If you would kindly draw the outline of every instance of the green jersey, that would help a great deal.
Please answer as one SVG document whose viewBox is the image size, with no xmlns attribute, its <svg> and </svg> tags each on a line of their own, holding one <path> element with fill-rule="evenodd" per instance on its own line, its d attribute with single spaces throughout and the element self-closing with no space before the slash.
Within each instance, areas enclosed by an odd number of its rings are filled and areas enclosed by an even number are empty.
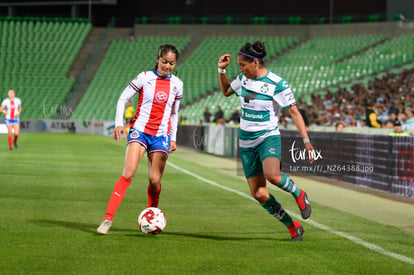
<svg viewBox="0 0 414 275">
<path fill-rule="evenodd" d="M 269 71 L 264 77 L 253 79 L 248 79 L 242 73 L 232 81 L 230 87 L 235 94 L 240 97 L 241 103 L 241 114 L 239 136 L 240 147 L 246 148 L 255 146 L 261 143 L 266 137 L 274 135 L 280 135 L 278 127 L 280 112 L 283 109 L 287 109 L 296 104 L 294 96 L 287 82 L 275 73 Z"/>
</svg>

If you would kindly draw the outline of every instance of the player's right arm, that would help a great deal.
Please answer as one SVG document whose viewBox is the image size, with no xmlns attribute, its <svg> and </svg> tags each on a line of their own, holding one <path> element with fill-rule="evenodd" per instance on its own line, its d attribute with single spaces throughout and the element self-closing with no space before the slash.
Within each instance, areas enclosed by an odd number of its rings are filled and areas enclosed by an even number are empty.
<svg viewBox="0 0 414 275">
<path fill-rule="evenodd" d="M 125 106 L 128 101 L 138 92 L 140 88 L 139 85 L 139 79 L 141 75 L 142 77 L 142 73 L 136 77 L 124 90 L 121 94 L 118 100 L 117 104 L 115 122 L 115 128 L 113 132 L 113 138 L 117 141 L 121 140 L 122 136 L 125 132 L 124 123 L 124 116 Z"/>
<path fill-rule="evenodd" d="M 2 113 L 6 114 L 6 109 L 5 111 L 6 104 L 4 99 L 0 107 L 0 113 Z"/>
<path fill-rule="evenodd" d="M 234 93 L 230 88 L 230 82 L 227 77 L 225 70 L 225 68 L 229 65 L 231 56 L 230 54 L 225 54 L 220 57 L 218 62 L 219 78 L 220 87 L 222 92 L 224 96 L 228 97 Z"/>
</svg>

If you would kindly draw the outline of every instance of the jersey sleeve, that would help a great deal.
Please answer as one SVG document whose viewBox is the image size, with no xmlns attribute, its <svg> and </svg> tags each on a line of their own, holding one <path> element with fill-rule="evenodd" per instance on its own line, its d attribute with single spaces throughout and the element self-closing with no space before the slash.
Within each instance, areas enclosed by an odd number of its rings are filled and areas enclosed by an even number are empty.
<svg viewBox="0 0 414 275">
<path fill-rule="evenodd" d="M 279 106 L 283 109 L 288 109 L 292 106 L 296 105 L 296 101 L 293 93 L 286 80 L 282 79 L 276 84 L 276 86 L 273 98 Z"/>
<path fill-rule="evenodd" d="M 184 86 L 182 81 L 179 78 L 178 80 L 177 89 L 176 100 L 181 100 L 183 97 L 183 91 L 184 87 L 182 86 Z"/>
<path fill-rule="evenodd" d="M 150 72 L 144 71 L 146 72 L 142 72 L 135 77 L 130 83 L 129 86 L 138 92 L 143 86 L 145 82 L 145 79 L 146 75 Z"/>
<path fill-rule="evenodd" d="M 122 126 L 124 125 L 123 119 L 124 117 L 125 105 L 135 94 L 139 93 L 139 92 L 143 85 L 146 72 L 142 72 L 136 77 L 130 83 L 124 90 L 121 94 L 118 100 L 117 104 L 115 120 L 115 127 Z"/>
<path fill-rule="evenodd" d="M 242 95 L 241 94 L 242 80 L 242 74 L 239 74 L 230 84 L 230 89 L 238 96 Z"/>
<path fill-rule="evenodd" d="M 175 101 L 172 107 L 170 119 L 170 127 L 171 127 L 169 132 L 172 141 L 176 141 L 177 130 L 178 126 L 178 115 L 180 103 L 180 101 L 183 97 L 183 83 L 180 79 L 178 82 L 179 82 L 177 89 L 177 93 L 176 96 Z"/>
</svg>

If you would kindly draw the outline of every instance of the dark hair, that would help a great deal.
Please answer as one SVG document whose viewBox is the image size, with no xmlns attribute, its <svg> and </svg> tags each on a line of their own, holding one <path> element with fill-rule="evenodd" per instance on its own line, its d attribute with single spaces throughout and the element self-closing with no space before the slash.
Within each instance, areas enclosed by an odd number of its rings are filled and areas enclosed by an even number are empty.
<svg viewBox="0 0 414 275">
<path fill-rule="evenodd" d="M 177 61 L 179 57 L 179 53 L 176 47 L 170 44 L 163 44 L 165 45 L 160 45 L 158 48 L 157 61 L 155 65 L 154 70 L 157 70 L 158 68 L 158 59 L 166 54 L 166 53 L 171 52 L 175 54 L 176 55 L 176 59 Z"/>
<path fill-rule="evenodd" d="M 263 60 L 267 53 L 266 50 L 264 43 L 258 40 L 259 41 L 255 41 L 252 45 L 251 43 L 247 43 L 240 49 L 239 54 L 239 55 L 243 56 L 244 59 L 250 62 L 251 62 L 255 59 L 258 59 L 260 64 L 263 65 L 264 61 Z"/>
</svg>

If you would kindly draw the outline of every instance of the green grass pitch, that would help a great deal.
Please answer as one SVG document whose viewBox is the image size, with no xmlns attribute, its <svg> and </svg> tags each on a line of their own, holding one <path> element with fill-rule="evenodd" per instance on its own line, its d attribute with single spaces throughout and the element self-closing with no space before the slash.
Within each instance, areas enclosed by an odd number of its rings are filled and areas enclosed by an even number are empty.
<svg viewBox="0 0 414 275">
<path fill-rule="evenodd" d="M 103 218 L 112 189 L 122 170 L 125 148 L 125 142 L 117 143 L 108 137 L 72 134 L 36 134 L 23 133 L 19 139 L 20 147 L 10 153 L 7 148 L 7 135 L 0 135 L 0 274 L 211 274 L 414 274 L 414 237 L 400 228 L 375 222 L 357 215 L 313 202 L 313 213 L 310 221 L 300 220 L 298 208 L 291 196 L 276 189 L 270 189 L 289 212 L 303 224 L 306 232 L 301 243 L 291 243 L 288 231 L 270 216 L 254 201 L 249 198 L 247 183 L 243 179 L 210 167 L 205 163 L 194 160 L 204 158 L 199 153 L 182 149 L 170 155 L 162 183 L 163 188 L 159 207 L 165 212 L 167 219 L 167 228 L 157 236 L 145 235 L 139 231 L 136 220 L 139 212 L 146 207 L 147 169 L 146 160 L 140 164 L 137 174 L 116 214 L 113 225 L 108 235 L 102 236 L 95 233 L 97 227 Z"/>
</svg>

